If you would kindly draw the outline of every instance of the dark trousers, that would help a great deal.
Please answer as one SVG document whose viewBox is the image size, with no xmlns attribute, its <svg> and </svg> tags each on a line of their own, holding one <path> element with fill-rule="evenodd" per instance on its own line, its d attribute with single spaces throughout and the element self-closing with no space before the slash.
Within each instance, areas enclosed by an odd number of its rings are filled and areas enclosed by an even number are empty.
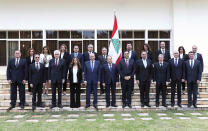
<svg viewBox="0 0 208 131">
<path fill-rule="evenodd" d="M 42 103 L 42 89 L 43 85 L 44 84 L 40 83 L 36 85 L 32 85 L 35 87 L 33 87 L 33 91 L 32 104 L 34 106 L 40 106 Z M 38 101 L 36 105 L 36 102 L 36 93 L 38 97 Z"/>
<path fill-rule="evenodd" d="M 62 83 L 61 83 L 55 82 L 57 83 L 53 83 L 51 84 L 52 90 L 52 105 L 55 106 L 56 106 L 56 87 L 58 90 L 58 105 L 61 105 L 62 103 Z"/>
<path fill-rule="evenodd" d="M 177 87 L 177 104 L 180 105 L 181 103 L 181 80 L 177 80 L 175 81 L 171 81 L 171 104 L 174 105 L 175 103 L 175 99 L 176 85 Z"/>
<path fill-rule="evenodd" d="M 132 90 L 131 88 L 132 93 L 131 91 L 132 94 L 134 90 L 134 78 L 130 79 L 131 80 L 132 88 L 131 86 Z"/>
<path fill-rule="evenodd" d="M 71 103 L 70 101 L 70 107 L 72 108 L 76 108 L 80 107 L 80 87 L 81 87 L 80 83 L 74 83 L 70 84 L 70 99 Z"/>
<path fill-rule="evenodd" d="M 140 91 L 140 96 L 141 104 L 149 104 L 149 97 L 150 85 L 150 81 L 140 81 L 139 85 Z"/>
<path fill-rule="evenodd" d="M 115 96 L 116 88 L 116 83 L 115 83 L 111 81 L 111 83 L 110 84 L 106 84 L 105 88 L 106 92 L 106 105 L 109 106 L 110 106 L 110 92 L 111 90 L 112 100 L 111 104 L 113 107 L 116 103 L 116 94 Z"/>
<path fill-rule="evenodd" d="M 132 79 L 128 80 L 122 80 L 123 84 L 122 82 L 122 101 L 124 105 L 127 104 L 131 104 L 131 100 L 132 86 Z"/>
<path fill-rule="evenodd" d="M 156 104 L 160 105 L 159 104 L 159 100 L 160 92 L 162 92 L 162 105 L 165 105 L 166 103 L 166 93 L 167 89 L 166 82 L 156 82 Z"/>
<path fill-rule="evenodd" d="M 63 84 L 63 91 L 65 92 L 67 87 L 67 83 L 66 80 Z"/>
<path fill-rule="evenodd" d="M 100 92 L 103 93 L 104 93 L 104 90 L 103 83 L 100 82 Z"/>
<path fill-rule="evenodd" d="M 182 90 L 185 91 L 185 82 L 183 82 L 181 83 L 182 87 Z"/>
<path fill-rule="evenodd" d="M 11 101 L 10 105 L 15 107 L 17 98 L 17 85 L 19 89 L 19 93 L 20 105 L 23 105 L 24 107 L 25 101 L 25 84 L 24 84 L 20 82 L 13 82 L 15 83 L 11 83 L 10 90 L 10 97 Z"/>
<path fill-rule="evenodd" d="M 87 83 L 86 96 L 86 106 L 90 106 L 90 92 L 93 91 L 94 98 L 93 102 L 93 106 L 97 106 L 97 82 L 93 81 L 89 82 L 91 83 Z"/>
<path fill-rule="evenodd" d="M 198 84 L 195 82 L 191 82 L 187 84 L 188 92 L 188 104 L 191 105 L 192 105 L 192 102 L 194 106 L 195 104 L 196 106 L 197 100 L 197 96 L 198 88 Z M 192 94 L 193 96 L 193 102 L 192 100 Z"/>
</svg>

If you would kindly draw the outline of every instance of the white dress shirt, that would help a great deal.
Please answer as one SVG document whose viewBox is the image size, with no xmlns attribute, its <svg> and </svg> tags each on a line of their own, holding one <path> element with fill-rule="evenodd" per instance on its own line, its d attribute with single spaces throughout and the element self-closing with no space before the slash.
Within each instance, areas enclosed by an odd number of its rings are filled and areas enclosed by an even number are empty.
<svg viewBox="0 0 208 131">
<path fill-rule="evenodd" d="M 183 59 L 183 54 L 180 54 L 180 59 Z"/>
<path fill-rule="evenodd" d="M 194 66 L 194 58 L 193 60 L 190 59 L 189 61 L 190 67 L 191 65 L 191 61 L 192 61 L 193 61 L 192 64 L 193 64 L 192 67 Z"/>
<path fill-rule="evenodd" d="M 77 75 L 78 69 L 73 67 L 73 83 L 78 83 L 78 80 Z"/>
<path fill-rule="evenodd" d="M 31 62 L 31 64 L 33 60 L 33 56 L 30 57 Z"/>
<path fill-rule="evenodd" d="M 142 59 L 145 69 L 147 67 L 147 63 L 146 59 Z"/>
<path fill-rule="evenodd" d="M 49 61 L 52 59 L 52 55 L 46 55 L 46 61 L 47 59 L 46 63 L 44 63 L 45 55 L 44 54 L 40 54 L 40 63 L 44 64 L 44 65 L 47 69 L 49 66 Z"/>
<path fill-rule="evenodd" d="M 64 53 L 61 53 L 61 59 L 63 59 Z"/>
</svg>

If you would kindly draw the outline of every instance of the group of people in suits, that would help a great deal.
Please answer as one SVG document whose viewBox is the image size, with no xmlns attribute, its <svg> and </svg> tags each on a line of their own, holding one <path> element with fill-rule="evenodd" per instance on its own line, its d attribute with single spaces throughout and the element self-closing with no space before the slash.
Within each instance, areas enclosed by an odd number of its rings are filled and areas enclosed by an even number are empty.
<svg viewBox="0 0 208 131">
<path fill-rule="evenodd" d="M 126 50 L 122 53 L 122 57 L 117 66 L 113 61 L 112 63 L 112 57 L 107 54 L 107 47 L 102 47 L 102 53 L 99 57 L 94 51 L 92 43 L 88 45 L 88 51 L 83 54 L 79 52 L 79 46 L 75 45 L 71 54 L 67 53 L 67 48 L 64 44 L 60 46 L 60 50 L 55 50 L 52 57 L 49 48 L 45 45 L 41 54 L 36 54 L 33 48 L 29 49 L 27 60 L 21 58 L 21 52 L 18 50 L 15 51 L 14 58 L 9 61 L 7 68 L 7 79 L 11 86 L 11 102 L 8 110 L 12 109 L 16 106 L 17 94 L 17 87 L 19 88 L 20 106 L 24 110 L 25 102 L 25 84 L 28 79 L 28 90 L 33 95 L 32 100 L 32 109 L 34 110 L 38 107 L 43 107 L 42 102 L 42 94 L 48 94 L 48 89 L 50 86 L 52 90 L 51 109 L 57 106 L 62 109 L 62 94 L 66 95 L 67 82 L 70 86 L 70 108 L 79 108 L 81 105 L 80 99 L 81 89 L 81 85 L 86 86 L 86 108 L 90 108 L 90 95 L 93 94 L 93 107 L 97 110 L 97 90 L 100 86 L 100 95 L 105 93 L 106 99 L 106 107 L 112 106 L 113 107 L 117 107 L 116 102 L 116 87 L 118 86 L 118 82 L 120 81 L 122 90 L 122 108 L 127 107 L 132 108 L 131 101 L 132 94 L 134 94 L 134 85 L 135 77 L 140 90 L 141 107 L 145 106 L 150 107 L 150 100 L 149 96 L 151 83 L 154 83 L 156 87 L 156 107 L 159 107 L 160 103 L 159 98 L 162 93 L 162 106 L 167 107 L 166 101 L 167 91 L 167 86 L 171 84 L 171 107 L 175 107 L 175 94 L 177 90 L 177 103 L 178 107 L 181 107 L 181 94 L 184 93 L 186 83 L 187 84 L 188 96 L 188 107 L 194 106 L 197 109 L 197 102 L 198 84 L 200 83 L 203 70 L 203 59 L 201 54 L 197 53 L 197 48 L 195 44 L 187 55 L 183 46 L 179 46 L 178 51 L 173 51 L 173 57 L 171 60 L 170 51 L 165 48 L 165 42 L 160 42 L 160 48 L 157 53 L 157 59 L 154 63 L 153 54 L 148 44 L 144 44 L 143 48 L 141 52 L 141 57 L 138 58 L 136 51 L 132 50 L 132 43 L 128 42 L 126 46 Z M 56 92 L 58 89 L 58 103 L 56 103 Z M 36 103 L 36 94 L 38 96 L 38 100 Z M 110 95 L 113 98 L 110 100 Z"/>
</svg>

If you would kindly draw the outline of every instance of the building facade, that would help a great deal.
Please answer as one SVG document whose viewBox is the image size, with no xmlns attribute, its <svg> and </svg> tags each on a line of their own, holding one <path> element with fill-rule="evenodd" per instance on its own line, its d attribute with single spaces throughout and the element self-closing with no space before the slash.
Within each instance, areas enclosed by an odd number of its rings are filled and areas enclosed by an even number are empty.
<svg viewBox="0 0 208 131">
<path fill-rule="evenodd" d="M 192 45 L 198 45 L 198 50 L 204 57 L 206 66 L 208 48 L 206 48 L 208 29 L 208 17 L 206 17 L 208 13 L 208 0 L 127 0 L 75 0 L 25 0 L 0 0 L 0 65 L 5 66 L 10 58 L 13 57 L 14 50 L 20 49 L 24 58 L 27 54 L 27 49 L 33 47 L 39 54 L 42 50 L 42 46 L 48 45 L 51 51 L 58 49 L 61 44 L 66 44 L 70 54 L 72 51 L 73 45 L 79 45 L 81 52 L 87 51 L 87 44 L 94 44 L 95 49 L 94 50 L 100 54 L 103 46 L 108 47 L 110 40 L 113 26 L 114 16 L 114 9 L 117 14 L 119 33 L 123 51 L 127 42 L 129 41 L 133 43 L 133 47 L 139 55 L 142 47 L 144 43 L 149 43 L 154 53 L 158 50 L 160 41 L 165 41 L 170 51 L 177 50 L 178 46 L 183 45 L 188 53 L 191 49 Z"/>
</svg>

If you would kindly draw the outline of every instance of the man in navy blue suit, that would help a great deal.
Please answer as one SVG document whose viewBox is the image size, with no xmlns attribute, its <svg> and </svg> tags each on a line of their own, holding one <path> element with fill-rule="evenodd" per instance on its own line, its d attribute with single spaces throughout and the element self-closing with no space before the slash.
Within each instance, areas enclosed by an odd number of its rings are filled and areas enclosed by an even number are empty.
<svg viewBox="0 0 208 131">
<path fill-rule="evenodd" d="M 178 107 L 181 107 L 181 83 L 184 82 L 185 82 L 185 68 L 183 60 L 182 61 L 179 57 L 179 53 L 178 51 L 174 51 L 173 56 L 174 54 L 174 58 L 170 59 L 169 62 L 170 72 L 171 88 L 171 107 L 174 107 L 175 103 L 175 99 L 176 85 L 177 87 L 177 103 Z"/>
<path fill-rule="evenodd" d="M 34 55 L 35 63 L 31 64 L 29 70 L 29 83 L 31 83 L 30 85 L 33 90 L 31 91 L 33 91 L 32 104 L 32 110 L 34 111 L 36 108 L 36 106 L 41 107 L 42 107 L 42 88 L 45 84 L 46 81 L 44 71 L 44 66 L 43 64 L 39 62 L 40 57 L 39 54 L 36 54 Z M 36 94 L 38 94 L 38 101 L 36 104 Z"/>
<path fill-rule="evenodd" d="M 147 105 L 145 106 L 150 107 L 149 102 L 149 98 L 150 84 L 152 80 L 153 74 L 153 68 L 151 62 L 151 60 L 147 59 L 147 53 L 146 51 L 142 51 L 141 55 L 142 59 L 141 58 L 138 62 L 137 60 L 136 67 L 136 76 L 137 84 L 138 84 L 140 89 L 140 93 L 141 107 L 145 107 L 143 106 Z"/>
<path fill-rule="evenodd" d="M 48 73 L 49 83 L 51 83 L 52 93 L 52 102 L 51 109 L 55 107 L 56 107 L 56 88 L 58 88 L 58 107 L 61 108 L 62 108 L 62 85 L 65 81 L 66 79 L 65 71 L 66 72 L 65 62 L 64 59 L 59 59 L 60 55 L 60 51 L 59 50 L 55 50 L 54 53 L 54 58 L 50 60 L 49 65 Z"/>
<path fill-rule="evenodd" d="M 69 60 L 70 59 L 69 61 L 71 62 L 69 64 L 72 62 L 73 58 L 78 58 L 80 63 L 81 63 L 82 67 L 83 65 L 83 57 L 82 53 L 79 52 L 79 46 L 77 45 L 75 45 L 73 51 L 75 52 L 71 53 Z"/>
<path fill-rule="evenodd" d="M 93 105 L 96 110 L 98 110 L 97 105 L 97 88 L 100 83 L 100 62 L 95 60 L 95 55 L 96 54 L 92 53 L 90 55 L 90 61 L 86 61 L 85 63 L 84 70 L 84 81 L 86 86 L 87 84 L 86 95 L 86 108 L 90 107 L 90 93 L 93 88 L 93 92 L 94 98 Z"/>
<path fill-rule="evenodd" d="M 192 47 L 192 52 L 194 53 L 194 57 L 195 61 L 197 59 L 199 61 L 200 61 L 202 72 L 203 72 L 204 67 L 203 58 L 201 54 L 197 52 L 197 46 L 195 45 L 193 46 Z"/>
<path fill-rule="evenodd" d="M 21 109 L 24 109 L 25 99 L 25 82 L 26 84 L 28 70 L 26 60 L 21 58 L 21 52 L 18 50 L 16 50 L 15 53 L 15 58 L 11 59 L 8 64 L 7 69 L 7 79 L 10 85 L 10 95 L 11 100 L 10 107 L 7 109 L 10 110 L 14 108 L 15 108 L 17 97 L 17 85 L 19 89 L 19 94 L 20 104 L 19 104 Z"/>
<path fill-rule="evenodd" d="M 129 53 L 129 59 L 133 59 L 135 63 L 135 65 L 138 59 L 138 57 L 136 51 L 132 50 L 132 43 L 130 42 L 128 42 L 126 46 L 126 49 Z M 133 95 L 134 91 L 134 78 L 133 76 L 132 83 L 132 92 L 131 92 Z M 122 54 L 122 58 L 124 58 L 124 54 Z"/>
<path fill-rule="evenodd" d="M 185 79 L 187 84 L 188 94 L 188 107 L 191 107 L 193 103 L 194 108 L 197 108 L 197 100 L 198 84 L 200 83 L 202 74 L 202 67 L 200 61 L 199 62 L 196 58 L 194 61 L 194 52 L 190 51 L 192 52 L 189 52 L 189 61 L 188 59 L 185 63 Z M 193 102 L 192 99 L 192 94 L 193 96 Z"/>
<path fill-rule="evenodd" d="M 166 102 L 166 94 L 167 86 L 169 83 L 169 78 L 170 76 L 169 71 L 169 67 L 168 63 L 163 60 L 164 59 L 164 55 L 160 54 L 158 57 L 158 62 L 154 64 L 154 74 L 153 79 L 154 77 L 153 81 L 156 82 L 156 107 L 159 107 L 159 96 L 161 91 L 162 93 L 162 106 L 167 107 Z"/>
<path fill-rule="evenodd" d="M 169 50 L 166 50 L 165 47 L 165 42 L 161 42 L 160 45 L 160 50 L 158 50 L 157 55 L 158 56 L 160 55 L 158 54 L 163 54 L 164 58 L 165 63 L 166 62 L 169 62 L 169 59 L 171 59 Z"/>
<path fill-rule="evenodd" d="M 119 78 L 118 77 L 118 72 L 117 65 L 113 63 L 112 62 L 112 58 L 113 57 L 109 56 L 107 58 L 107 64 L 104 64 L 103 67 L 103 86 L 105 86 L 106 94 L 106 107 L 108 108 L 110 105 L 110 90 L 112 95 L 112 99 L 111 106 L 113 107 L 117 107 L 116 102 L 116 94 L 115 96 L 116 90 L 116 83 L 117 83 Z"/>
<path fill-rule="evenodd" d="M 125 108 L 127 105 L 130 108 L 132 108 L 131 103 L 131 96 L 133 84 L 133 80 L 135 72 L 135 64 L 134 60 L 129 58 L 129 53 L 130 52 L 126 51 L 124 53 L 124 58 L 119 61 L 118 68 L 119 73 L 121 78 L 122 88 L 122 103 L 123 103 L 122 107 Z"/>
</svg>

